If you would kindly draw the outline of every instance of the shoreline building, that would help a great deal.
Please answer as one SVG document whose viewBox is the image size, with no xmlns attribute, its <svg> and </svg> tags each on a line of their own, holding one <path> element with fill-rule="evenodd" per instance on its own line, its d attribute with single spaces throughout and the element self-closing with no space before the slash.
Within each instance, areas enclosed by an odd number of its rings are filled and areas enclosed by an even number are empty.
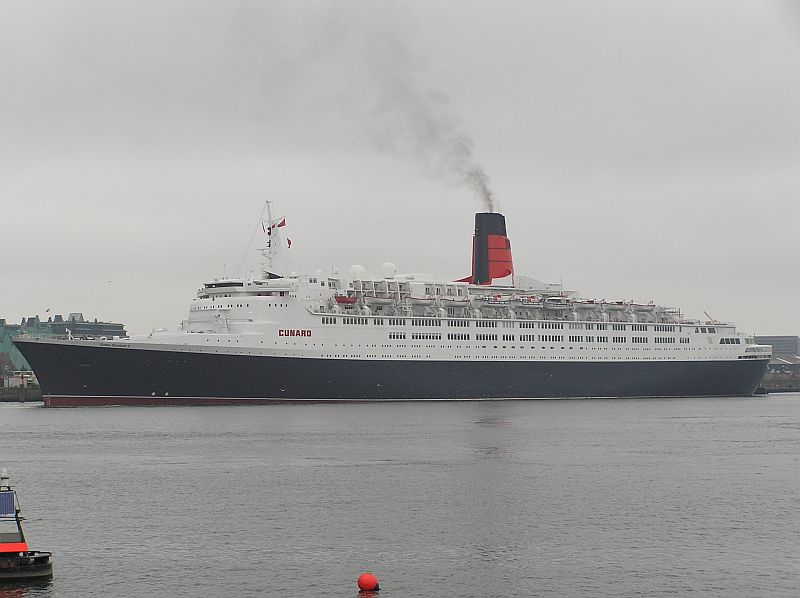
<svg viewBox="0 0 800 598">
<path fill-rule="evenodd" d="M 0 372 L 4 377 L 14 372 L 28 371 L 32 369 L 28 363 L 11 341 L 12 338 L 23 335 L 60 339 L 77 338 L 122 338 L 128 336 L 123 323 L 119 323 L 85 319 L 81 312 L 72 312 L 65 319 L 60 313 L 43 320 L 37 315 L 22 319 L 19 324 L 8 323 L 5 318 L 0 318 Z"/>
<path fill-rule="evenodd" d="M 774 392 L 800 392 L 800 336 L 772 335 L 768 336 L 755 336 L 756 343 L 773 346 L 772 358 L 769 364 L 767 373 L 763 380 L 763 385 L 766 390 Z"/>
</svg>

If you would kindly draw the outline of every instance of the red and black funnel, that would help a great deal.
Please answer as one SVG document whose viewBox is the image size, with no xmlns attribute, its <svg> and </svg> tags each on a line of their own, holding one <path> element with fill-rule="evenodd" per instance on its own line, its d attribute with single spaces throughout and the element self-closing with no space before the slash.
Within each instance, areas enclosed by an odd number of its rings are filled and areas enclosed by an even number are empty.
<svg viewBox="0 0 800 598">
<path fill-rule="evenodd" d="M 480 285 L 490 285 L 495 278 L 505 278 L 513 274 L 513 265 L 510 241 L 507 237 L 505 219 L 503 215 L 498 213 L 475 213 L 475 230 L 473 241 L 472 275 L 459 281 Z"/>
</svg>

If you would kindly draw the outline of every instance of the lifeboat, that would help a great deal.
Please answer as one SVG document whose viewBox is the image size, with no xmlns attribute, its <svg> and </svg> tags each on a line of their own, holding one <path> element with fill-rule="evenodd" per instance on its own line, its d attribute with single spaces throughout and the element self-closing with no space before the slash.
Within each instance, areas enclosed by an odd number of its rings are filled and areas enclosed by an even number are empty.
<svg viewBox="0 0 800 598">
<path fill-rule="evenodd" d="M 470 297 L 466 296 L 460 296 L 446 295 L 440 297 L 442 303 L 452 306 L 455 305 L 459 305 L 459 306 L 468 304 L 470 301 Z"/>
<path fill-rule="evenodd" d="M 10 486 L 5 467 L 0 474 L 0 582 L 13 582 L 38 579 L 46 579 L 52 577 L 51 552 L 29 551 L 22 525 L 22 518 L 15 490 Z"/>
<path fill-rule="evenodd" d="M 340 294 L 334 296 L 334 301 L 338 304 L 349 305 L 353 305 L 357 303 L 357 296 L 351 296 Z"/>
<path fill-rule="evenodd" d="M 484 296 L 476 296 L 472 297 L 470 302 L 473 307 L 478 308 L 486 307 L 488 303 L 488 297 Z"/>
<path fill-rule="evenodd" d="M 538 296 L 530 295 L 524 296 L 518 295 L 511 298 L 511 304 L 514 309 L 522 308 L 525 309 L 537 309 L 542 307 L 542 304 Z"/>
<path fill-rule="evenodd" d="M 409 300 L 412 305 L 429 306 L 433 306 L 436 301 L 436 296 L 425 295 L 427 296 L 409 296 Z"/>
<path fill-rule="evenodd" d="M 502 307 L 507 306 L 511 304 L 512 299 L 511 295 L 493 294 L 487 298 L 487 305 L 491 306 L 495 306 Z"/>
<path fill-rule="evenodd" d="M 607 302 L 603 303 L 603 307 L 607 310 L 612 311 L 623 311 L 629 306 L 623 301 L 617 301 L 615 302 Z"/>
<path fill-rule="evenodd" d="M 594 300 L 582 300 L 574 302 L 575 308 L 579 310 L 596 310 L 600 308 L 600 303 Z"/>
<path fill-rule="evenodd" d="M 543 307 L 550 310 L 566 310 L 571 308 L 571 303 L 568 297 L 562 296 L 555 296 L 551 297 L 547 297 L 543 302 Z"/>
<path fill-rule="evenodd" d="M 631 304 L 634 311 L 650 313 L 656 310 L 657 306 L 653 303 L 645 304 L 635 304 Z"/>
<path fill-rule="evenodd" d="M 392 297 L 385 297 L 367 296 L 363 298 L 365 303 L 370 306 L 387 305 L 391 305 L 395 303 L 395 299 Z"/>
</svg>

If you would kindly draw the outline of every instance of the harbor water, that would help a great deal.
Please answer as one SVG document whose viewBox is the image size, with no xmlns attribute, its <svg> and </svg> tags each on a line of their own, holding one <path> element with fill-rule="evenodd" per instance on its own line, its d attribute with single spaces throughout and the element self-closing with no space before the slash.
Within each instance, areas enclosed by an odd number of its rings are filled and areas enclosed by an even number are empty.
<svg viewBox="0 0 800 598">
<path fill-rule="evenodd" d="M 381 581 L 381 598 L 416 596 L 480 597 L 501 596 L 797 596 L 800 585 L 800 393 L 735 399 L 564 400 L 204 407 L 46 409 L 30 404 L 0 404 L 0 457 L 20 495 L 30 548 L 54 552 L 54 578 L 50 583 L 0 588 L 0 597 L 217 596 L 358 596 L 355 580 L 361 571 L 373 571 Z"/>
</svg>

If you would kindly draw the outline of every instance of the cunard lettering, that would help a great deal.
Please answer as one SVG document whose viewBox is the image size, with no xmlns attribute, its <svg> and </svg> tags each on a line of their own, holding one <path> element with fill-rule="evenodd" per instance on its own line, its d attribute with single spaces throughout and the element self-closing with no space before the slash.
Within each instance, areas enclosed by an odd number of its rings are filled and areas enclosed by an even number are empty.
<svg viewBox="0 0 800 598">
<path fill-rule="evenodd" d="M 312 331 L 310 330 L 281 329 L 279 332 L 279 337 L 312 337 Z"/>
</svg>

